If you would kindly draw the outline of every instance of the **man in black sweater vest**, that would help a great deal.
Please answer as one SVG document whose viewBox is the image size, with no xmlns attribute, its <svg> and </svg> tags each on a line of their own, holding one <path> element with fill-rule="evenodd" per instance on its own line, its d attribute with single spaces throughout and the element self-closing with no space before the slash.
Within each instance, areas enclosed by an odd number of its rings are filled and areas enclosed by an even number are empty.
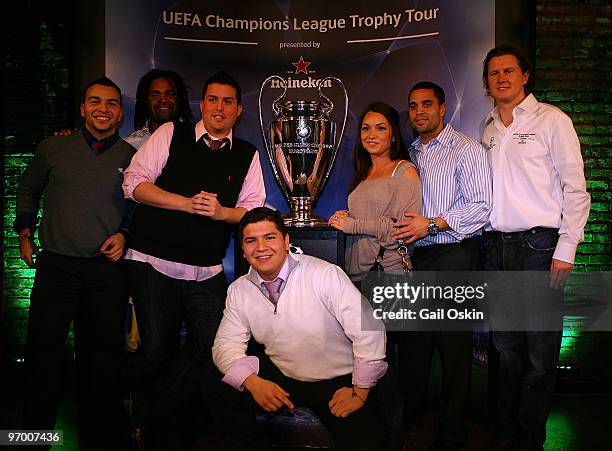
<svg viewBox="0 0 612 451">
<path fill-rule="evenodd" d="M 123 254 L 125 242 L 123 227 L 129 203 L 121 194 L 123 173 L 135 150 L 118 136 L 117 125 L 122 117 L 120 88 L 108 78 L 102 77 L 91 82 L 86 88 L 80 109 L 86 123 L 81 131 L 70 136 L 53 136 L 42 141 L 24 173 L 16 196 L 17 214 L 14 226 L 19 235 L 20 255 L 27 265 L 36 269 L 29 310 L 28 336 L 25 353 L 26 389 L 22 429 L 53 430 L 61 394 L 64 347 L 70 324 L 74 320 L 79 412 L 79 448 L 85 450 L 90 443 L 110 449 L 129 449 L 129 424 L 122 405 L 119 375 L 123 354 L 123 319 L 125 304 L 121 272 L 117 263 Z M 36 247 L 33 241 L 40 199 L 45 194 L 39 237 L 43 250 L 34 261 Z"/>
<path fill-rule="evenodd" d="M 145 400 L 138 404 L 146 443 L 156 447 L 178 449 L 188 445 L 171 440 L 184 436 L 173 427 L 178 422 L 178 414 L 213 369 L 211 349 L 224 307 L 227 285 L 223 270 L 222 260 L 229 241 L 232 224 L 237 224 L 247 210 L 263 204 L 265 193 L 258 153 L 253 145 L 232 135 L 232 129 L 242 111 L 239 84 L 231 77 L 223 71 L 210 78 L 204 85 L 200 107 L 203 118 L 195 125 L 178 122 L 162 124 L 138 151 L 126 172 L 124 194 L 138 202 L 131 228 L 130 245 L 126 255 L 145 360 Z M 185 346 L 179 347 L 179 326 L 184 316 L 187 329 Z"/>
</svg>

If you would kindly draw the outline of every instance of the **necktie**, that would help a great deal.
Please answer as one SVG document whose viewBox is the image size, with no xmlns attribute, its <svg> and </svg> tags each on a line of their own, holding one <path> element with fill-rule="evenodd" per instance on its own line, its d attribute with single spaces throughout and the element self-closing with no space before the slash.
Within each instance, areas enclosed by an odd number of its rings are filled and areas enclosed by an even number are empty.
<svg viewBox="0 0 612 451">
<path fill-rule="evenodd" d="M 206 142 L 208 146 L 211 150 L 215 151 L 221 148 L 225 143 L 229 141 L 228 138 L 225 138 L 218 140 L 213 139 L 209 137 L 207 137 Z"/>
<path fill-rule="evenodd" d="M 270 301 L 275 305 L 277 304 L 280 294 L 280 288 L 283 281 L 282 279 L 277 277 L 277 278 L 270 282 L 262 282 L 268 292 Z"/>
<path fill-rule="evenodd" d="M 105 141 L 103 140 L 101 141 L 95 141 L 91 143 L 91 147 L 97 155 L 100 151 L 105 144 Z"/>
</svg>

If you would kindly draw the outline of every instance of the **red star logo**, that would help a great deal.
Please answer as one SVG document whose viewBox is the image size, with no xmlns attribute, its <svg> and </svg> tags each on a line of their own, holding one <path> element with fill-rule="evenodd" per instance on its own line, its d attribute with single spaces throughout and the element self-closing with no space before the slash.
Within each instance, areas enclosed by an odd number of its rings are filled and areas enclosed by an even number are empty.
<svg viewBox="0 0 612 451">
<path fill-rule="evenodd" d="M 302 56 L 301 55 L 298 62 L 294 62 L 292 63 L 295 67 L 295 74 L 299 74 L 301 72 L 305 73 L 303 74 L 308 74 L 308 66 L 312 63 L 310 62 L 305 62 Z"/>
</svg>

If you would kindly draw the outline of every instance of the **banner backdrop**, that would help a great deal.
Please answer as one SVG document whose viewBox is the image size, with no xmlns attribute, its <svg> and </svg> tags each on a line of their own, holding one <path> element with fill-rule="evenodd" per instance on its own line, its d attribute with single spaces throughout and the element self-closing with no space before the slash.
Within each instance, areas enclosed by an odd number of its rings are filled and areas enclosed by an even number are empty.
<svg viewBox="0 0 612 451">
<path fill-rule="evenodd" d="M 256 1 L 236 0 L 215 2 L 146 0 L 135 1 L 106 0 L 106 72 L 124 91 L 125 119 L 120 133 L 124 136 L 131 133 L 136 89 L 139 78 L 152 68 L 171 69 L 182 75 L 190 87 L 191 106 L 199 119 L 199 103 L 203 82 L 216 71 L 225 70 L 241 83 L 244 112 L 235 133 L 259 147 L 266 185 L 267 203 L 283 211 L 289 210 L 275 180 L 262 142 L 257 105 L 260 86 L 269 75 L 277 74 L 289 80 L 289 99 L 316 100 L 318 80 L 328 76 L 339 77 L 347 87 L 350 102 L 346 130 L 329 180 L 315 208 L 316 213 L 326 218 L 335 210 L 346 208 L 347 187 L 352 176 L 352 150 L 357 134 L 357 119 L 367 104 L 373 101 L 385 101 L 402 112 L 403 134 L 408 145 L 413 137 L 407 125 L 407 94 L 413 84 L 427 79 L 442 86 L 446 93 L 446 120 L 459 130 L 476 137 L 479 125 L 491 106 L 483 91 L 481 78 L 483 58 L 495 41 L 495 22 L 494 3 L 489 0 L 462 2 L 451 0 L 423 1 L 365 1 L 335 2 L 316 0 L 260 0 Z M 267 87 L 263 112 L 269 115 L 271 100 L 282 93 L 281 87 Z M 332 86 L 323 90 L 336 103 L 335 113 L 343 110 L 339 88 Z"/>
</svg>

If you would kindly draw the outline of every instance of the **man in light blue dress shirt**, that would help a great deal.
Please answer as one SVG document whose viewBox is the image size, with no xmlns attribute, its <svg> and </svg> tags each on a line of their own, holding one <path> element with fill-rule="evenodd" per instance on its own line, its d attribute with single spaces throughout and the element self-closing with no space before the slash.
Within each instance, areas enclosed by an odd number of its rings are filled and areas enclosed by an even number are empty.
<svg viewBox="0 0 612 451">
<path fill-rule="evenodd" d="M 477 270 L 479 266 L 479 246 L 478 237 L 487 221 L 491 205 L 491 177 L 484 147 L 474 139 L 456 130 L 444 121 L 446 110 L 444 90 L 433 82 L 419 82 L 409 92 L 409 117 L 411 126 L 419 135 L 410 148 L 410 155 L 419 172 L 423 187 L 423 207 L 421 212 L 406 212 L 403 219 L 396 223 L 397 228 L 393 236 L 415 246 L 412 258 L 415 271 L 466 271 Z M 434 331 L 421 331 L 404 335 L 399 347 L 400 376 L 406 387 L 406 416 L 409 428 L 419 428 L 426 405 L 427 386 L 434 349 L 438 348 L 443 368 L 443 384 L 441 397 L 440 434 L 428 450 L 458 450 L 468 439 L 463 423 L 469 385 L 472 354 L 472 332 Z"/>
</svg>

